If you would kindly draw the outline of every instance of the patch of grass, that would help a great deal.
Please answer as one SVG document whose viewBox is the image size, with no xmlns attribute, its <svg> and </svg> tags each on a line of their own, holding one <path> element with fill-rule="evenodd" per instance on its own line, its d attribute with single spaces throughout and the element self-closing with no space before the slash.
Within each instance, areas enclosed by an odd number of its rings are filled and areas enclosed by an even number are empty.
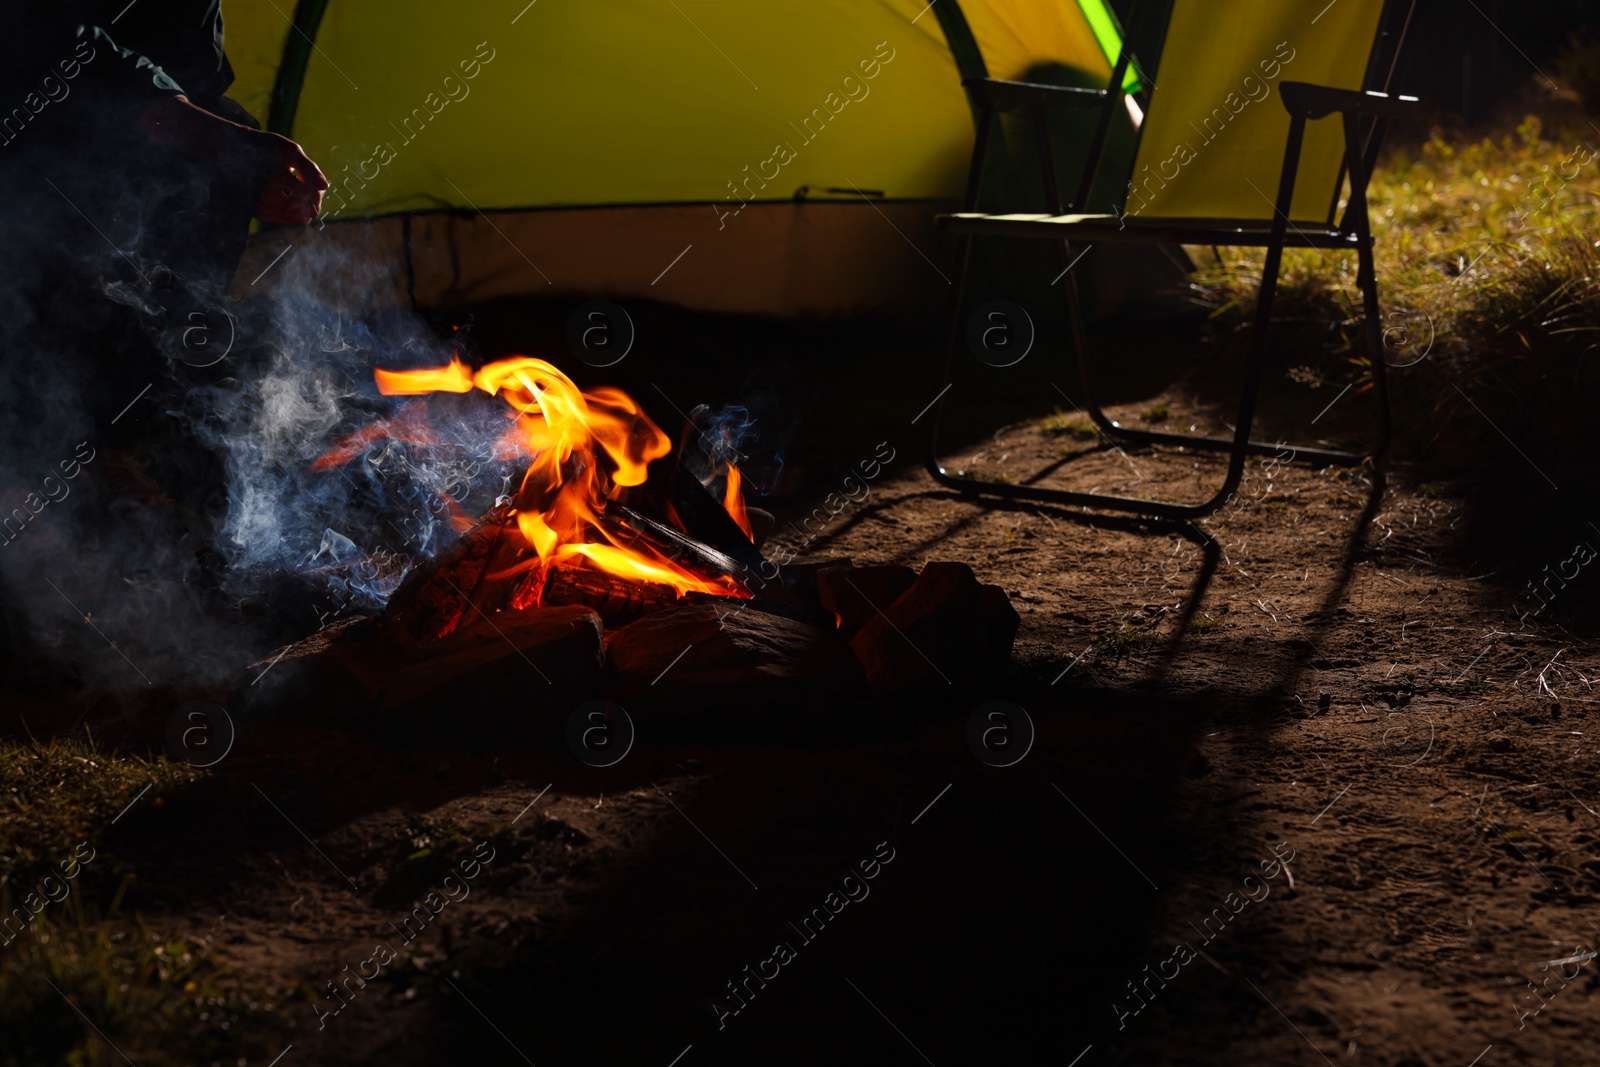
<svg viewBox="0 0 1600 1067">
<path fill-rule="evenodd" d="M 1172 415 L 1170 407 L 1164 403 L 1157 403 L 1142 413 L 1140 418 L 1149 423 L 1157 423 L 1167 421 Z"/>
<path fill-rule="evenodd" d="M 1148 629 L 1129 629 L 1120 632 L 1102 642 L 1102 646 L 1121 649 L 1129 649 L 1142 647 L 1158 643 L 1161 639 L 1161 635 L 1154 630 Z"/>
<path fill-rule="evenodd" d="M 139 1064 L 160 1067 L 216 1062 L 265 1062 L 273 1052 L 266 1035 L 281 1034 L 285 1026 L 275 997 L 240 991 L 206 947 L 157 935 L 142 924 L 115 919 L 120 892 L 106 919 L 90 919 L 87 907 L 76 894 L 59 905 L 60 915 L 43 914 L 24 936 L 0 951 L 0 1064 L 58 1063 L 77 1065 L 121 1063 L 124 1054 Z"/>
<path fill-rule="evenodd" d="M 1592 219 L 1600 204 L 1600 160 L 1580 166 L 1584 153 L 1573 154 L 1581 134 L 1546 138 L 1541 120 L 1529 115 L 1513 133 L 1460 146 L 1436 135 L 1417 149 L 1394 152 L 1378 169 L 1369 187 L 1375 231 L 1383 236 L 1374 254 L 1390 321 L 1386 322 L 1392 363 L 1410 362 L 1426 344 L 1431 322 L 1435 356 L 1465 357 L 1485 346 L 1503 356 L 1525 355 L 1527 342 L 1517 334 L 1600 329 L 1600 254 L 1595 251 Z M 1353 263 L 1304 249 L 1286 253 L 1279 295 L 1295 304 L 1337 313 L 1339 347 L 1359 353 L 1360 302 Z M 1252 315 L 1262 257 L 1258 252 L 1205 268 L 1194 279 L 1204 302 L 1229 319 Z"/>
<path fill-rule="evenodd" d="M 0 845 L 6 850 L 0 857 L 0 893 L 11 887 L 28 887 L 69 858 L 78 842 L 99 840 L 111 822 L 149 785 L 138 804 L 161 806 L 167 793 L 200 777 L 203 773 L 177 761 L 104 751 L 86 739 L 55 739 L 42 742 L 0 744 Z M 95 871 L 94 863 L 84 868 L 87 874 Z"/>
<path fill-rule="evenodd" d="M 443 879 L 464 854 L 470 851 L 475 842 L 458 828 L 419 826 L 403 839 L 392 843 L 385 878 L 374 894 L 375 901 L 384 906 L 398 907 L 412 902 Z"/>
<path fill-rule="evenodd" d="M 25 925 L 15 920 L 0 941 L 0 1064 L 63 1063 L 75 1066 L 124 1062 L 107 1040 L 139 1064 L 171 1065 L 270 1059 L 266 1041 L 248 1035 L 282 1032 L 271 998 L 242 992 L 207 947 L 155 933 L 137 919 L 117 914 L 132 876 L 97 848 L 112 822 L 137 799 L 137 806 L 161 806 L 167 796 L 205 774 L 170 759 L 104 750 L 86 738 L 0 745 L 0 918 L 37 911 Z M 70 892 L 53 902 L 42 899 L 63 884 Z M 96 853 L 88 857 L 78 847 L 81 842 Z"/>
<path fill-rule="evenodd" d="M 1197 633 L 1203 633 L 1215 631 L 1223 626 L 1222 621 L 1202 614 L 1197 614 L 1189 621 L 1188 626 L 1189 631 Z"/>
<path fill-rule="evenodd" d="M 1400 403 L 1418 413 L 1432 411 L 1440 422 L 1485 449 L 1505 446 L 1491 422 L 1543 466 L 1545 457 L 1575 469 L 1587 463 L 1573 443 L 1587 428 L 1586 408 L 1600 383 L 1600 243 L 1594 221 L 1600 211 L 1600 159 L 1583 147 L 1596 137 L 1587 122 L 1574 122 L 1570 130 L 1552 129 L 1530 114 L 1513 131 L 1461 144 L 1436 133 L 1421 145 L 1390 149 L 1369 186 L 1387 363 L 1395 367 Z M 1371 387 L 1371 355 L 1365 348 L 1355 258 L 1299 249 L 1285 254 L 1273 329 L 1296 332 L 1308 351 L 1322 351 L 1315 370 L 1333 387 L 1353 379 L 1361 390 Z M 1190 280 L 1199 303 L 1210 309 L 1219 335 L 1243 345 L 1254 310 L 1263 254 L 1241 252 L 1203 266 Z M 1600 48 L 1593 40 L 1572 44 L 1574 56 L 1593 56 Z M 1464 468 L 1477 457 L 1450 451 Z"/>
<path fill-rule="evenodd" d="M 1269 512 L 1280 513 L 1285 513 L 1288 509 L 1288 503 L 1281 501 L 1268 502 L 1264 505 L 1264 509 Z"/>
<path fill-rule="evenodd" d="M 1039 425 L 1040 431 L 1048 435 L 1058 435 L 1065 434 L 1083 440 L 1092 440 L 1099 436 L 1099 430 L 1088 418 L 1078 415 L 1070 415 L 1057 406 L 1051 415 L 1044 418 Z"/>
</svg>

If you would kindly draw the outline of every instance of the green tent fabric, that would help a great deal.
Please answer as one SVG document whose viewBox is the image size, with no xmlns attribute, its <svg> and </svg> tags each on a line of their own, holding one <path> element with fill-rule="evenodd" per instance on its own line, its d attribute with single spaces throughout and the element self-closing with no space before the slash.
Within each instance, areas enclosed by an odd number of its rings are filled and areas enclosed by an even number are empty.
<svg viewBox="0 0 1600 1067">
<path fill-rule="evenodd" d="M 1098 0 L 765 0 L 757 12 L 744 0 L 459 0 L 451 4 L 402 0 L 224 0 L 228 52 L 239 77 L 231 95 L 304 146 L 331 179 L 325 217 L 337 223 L 371 219 L 359 236 L 336 224 L 321 229 L 316 239 L 360 243 L 370 256 L 389 257 L 407 216 L 414 258 L 413 291 L 421 302 L 460 301 L 535 291 L 642 296 L 723 310 L 839 315 L 895 300 L 898 290 L 941 283 L 932 262 L 931 204 L 959 198 L 973 135 L 972 116 L 959 79 L 973 68 L 1003 79 L 1063 66 L 1103 86 L 1119 45 L 1118 27 Z M 284 235 L 269 234 L 262 254 L 275 253 Z"/>
</svg>

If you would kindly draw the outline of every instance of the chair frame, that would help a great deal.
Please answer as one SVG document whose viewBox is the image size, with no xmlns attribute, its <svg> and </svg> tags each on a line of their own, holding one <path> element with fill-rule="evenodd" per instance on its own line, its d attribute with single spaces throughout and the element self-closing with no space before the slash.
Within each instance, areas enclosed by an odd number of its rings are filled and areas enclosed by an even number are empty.
<svg viewBox="0 0 1600 1067">
<path fill-rule="evenodd" d="M 1143 221 L 1120 216 L 1074 216 L 1071 211 L 1085 206 L 1097 174 L 1115 109 L 1123 105 L 1122 79 L 1132 58 L 1125 42 L 1106 89 L 1098 90 L 979 78 L 964 79 L 979 115 L 962 214 L 939 216 L 938 226 L 959 236 L 958 266 L 945 342 L 945 358 L 927 444 L 926 467 L 936 481 L 970 495 L 1040 501 L 1181 522 L 1209 515 L 1225 505 L 1237 491 L 1248 455 L 1271 455 L 1318 465 L 1381 465 L 1390 441 L 1392 425 L 1366 188 L 1389 120 L 1407 114 L 1417 99 L 1372 91 L 1345 90 L 1292 81 L 1280 82 L 1280 96 L 1291 117 L 1271 226 L 1235 222 L 1174 219 Z M 973 242 L 976 236 L 1048 239 L 1057 244 L 1085 412 L 1109 440 L 1140 445 L 1176 445 L 1229 454 L 1227 473 L 1220 490 L 1203 502 L 1176 503 L 1025 485 L 980 482 L 946 472 L 938 459 L 938 429 L 944 394 L 951 384 Z M 1070 268 L 1074 239 L 1266 248 L 1266 255 L 1233 437 L 1218 437 L 1146 430 L 1120 425 L 1103 411 L 1096 397 L 1076 280 Z M 1355 250 L 1379 419 L 1376 444 L 1365 453 L 1255 441 L 1250 437 L 1282 254 L 1289 247 Z M 1001 113 L 1031 108 L 1049 216 L 989 216 L 976 214 L 993 126 Z M 1306 122 L 1334 114 L 1341 115 L 1345 146 L 1342 175 L 1329 211 L 1329 225 L 1307 228 L 1289 220 Z M 1048 135 L 1047 112 L 1059 108 L 1101 108 L 1075 198 L 1064 203 Z M 1336 227 L 1331 222 L 1345 175 L 1349 178 L 1350 198 Z M 1386 5 L 1372 53 L 1374 59 L 1390 12 Z"/>
</svg>

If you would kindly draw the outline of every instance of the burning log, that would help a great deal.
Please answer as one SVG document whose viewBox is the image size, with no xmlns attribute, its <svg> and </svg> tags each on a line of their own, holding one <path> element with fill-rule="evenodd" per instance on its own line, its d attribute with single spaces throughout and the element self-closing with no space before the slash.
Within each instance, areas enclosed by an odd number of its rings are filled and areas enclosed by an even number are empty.
<svg viewBox="0 0 1600 1067">
<path fill-rule="evenodd" d="M 436 644 L 429 655 L 406 664 L 384 680 L 376 709 L 376 722 L 384 733 L 409 735 L 470 735 L 494 739 L 558 735 L 571 709 L 602 694 L 604 659 L 602 620 L 584 605 L 561 605 L 481 617 L 465 624 Z"/>
<path fill-rule="evenodd" d="M 749 564 L 712 546 L 653 519 L 625 505 L 613 503 L 607 506 L 604 517 L 616 521 L 619 535 L 647 541 L 658 551 L 675 562 L 689 561 L 692 569 L 735 579 L 747 588 L 759 584 L 753 581 L 755 571 Z M 765 563 L 758 552 L 750 557 L 758 567 Z"/>
<path fill-rule="evenodd" d="M 684 602 L 722 599 L 713 594 L 690 590 L 681 594 L 674 585 L 621 575 L 590 566 L 581 558 L 546 568 L 531 551 L 513 523 L 510 504 L 497 509 L 437 557 L 413 571 L 390 600 L 384 619 L 420 647 L 436 642 L 478 618 L 545 605 L 578 604 L 595 609 L 608 625 L 622 625 L 647 613 Z M 614 502 L 595 516 L 595 522 L 617 546 L 644 549 L 652 556 L 669 560 L 686 573 L 705 572 L 707 585 L 717 579 L 737 578 L 745 573 L 742 564 L 693 539 Z"/>
<path fill-rule="evenodd" d="M 591 607 L 609 625 L 620 625 L 648 613 L 674 606 L 681 600 L 675 588 L 659 583 L 644 583 L 584 567 L 561 567 L 547 573 L 532 572 L 514 596 L 511 607 L 522 608 L 534 603 L 550 605 L 577 604 Z"/>
<path fill-rule="evenodd" d="M 644 488 L 646 502 L 659 514 L 674 515 L 694 539 L 735 560 L 751 571 L 759 571 L 766 565 L 766 561 L 751 539 L 728 512 L 725 504 L 711 495 L 694 475 L 681 463 L 668 468 L 665 464 L 654 465 Z"/>
<path fill-rule="evenodd" d="M 591 609 L 578 605 L 564 605 L 476 618 L 425 648 L 374 618 L 357 619 L 326 628 L 252 665 L 240 686 L 241 699 L 297 714 L 369 722 L 385 734 L 477 736 L 496 739 L 550 735 L 558 730 L 568 711 L 602 692 L 604 657 L 601 620 Z"/>
<path fill-rule="evenodd" d="M 820 720 L 826 711 L 842 709 L 866 694 L 866 678 L 850 648 L 832 628 L 813 625 L 765 610 L 761 601 L 686 604 L 645 616 L 610 635 L 607 650 L 608 689 L 638 713 L 665 717 L 734 713 L 745 719 L 774 720 L 775 716 L 793 713 Z"/>
<path fill-rule="evenodd" d="M 492 574 L 514 564 L 525 547 L 520 534 L 510 524 L 507 506 L 494 509 L 442 554 L 416 567 L 391 596 L 384 617 L 401 628 L 413 642 L 424 645 L 440 640 L 457 629 L 468 616 L 493 614 L 507 606 L 518 580 L 495 579 Z"/>
</svg>

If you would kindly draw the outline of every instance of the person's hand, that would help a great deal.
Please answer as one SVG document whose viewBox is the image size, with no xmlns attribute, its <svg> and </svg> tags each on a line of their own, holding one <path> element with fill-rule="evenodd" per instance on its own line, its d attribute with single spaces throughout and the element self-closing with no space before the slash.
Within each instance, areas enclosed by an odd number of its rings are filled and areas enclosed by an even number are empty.
<svg viewBox="0 0 1600 1067">
<path fill-rule="evenodd" d="M 280 225 L 306 225 L 316 219 L 321 209 L 323 193 L 330 187 L 326 177 L 295 142 L 279 135 L 250 130 L 256 151 L 269 175 L 254 213 L 263 222 Z"/>
<path fill-rule="evenodd" d="M 307 225 L 320 214 L 323 193 L 329 188 L 328 180 L 297 144 L 286 137 L 234 122 L 198 107 L 184 96 L 175 95 L 154 103 L 141 114 L 137 127 L 155 143 L 174 146 L 193 156 L 241 159 L 264 184 L 253 214 L 264 222 L 281 225 Z"/>
</svg>

